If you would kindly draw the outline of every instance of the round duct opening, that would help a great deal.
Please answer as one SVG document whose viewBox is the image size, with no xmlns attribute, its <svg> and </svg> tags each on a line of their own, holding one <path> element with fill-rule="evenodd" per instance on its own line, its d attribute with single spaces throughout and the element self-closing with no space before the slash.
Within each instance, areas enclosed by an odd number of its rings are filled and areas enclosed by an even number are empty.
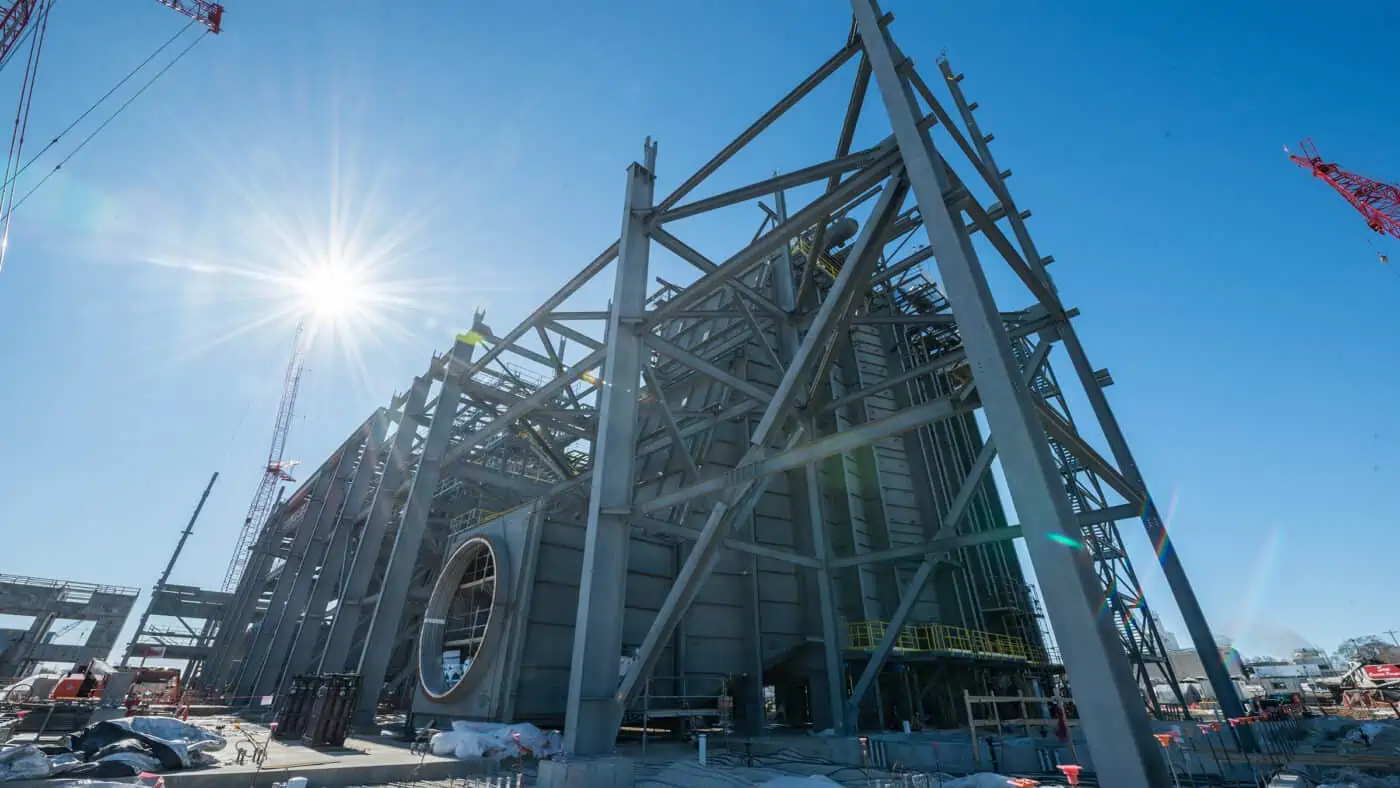
<svg viewBox="0 0 1400 788">
<path fill-rule="evenodd" d="M 498 566 L 494 549 L 486 539 L 477 537 L 468 540 L 457 549 L 440 576 L 429 601 L 420 636 L 418 660 L 420 684 L 425 693 L 435 699 L 444 699 L 458 689 L 471 671 L 489 632 L 496 599 Z"/>
</svg>

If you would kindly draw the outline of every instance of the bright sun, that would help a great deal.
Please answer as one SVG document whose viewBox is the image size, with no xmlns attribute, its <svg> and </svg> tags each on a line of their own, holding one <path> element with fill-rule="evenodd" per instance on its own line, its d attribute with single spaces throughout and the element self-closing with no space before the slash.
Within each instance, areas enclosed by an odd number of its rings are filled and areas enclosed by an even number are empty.
<svg viewBox="0 0 1400 788">
<path fill-rule="evenodd" d="M 367 293 L 365 284 L 342 266 L 323 265 L 309 271 L 296 283 L 300 298 L 308 311 L 317 317 L 332 318 L 343 316 L 363 306 Z"/>
</svg>

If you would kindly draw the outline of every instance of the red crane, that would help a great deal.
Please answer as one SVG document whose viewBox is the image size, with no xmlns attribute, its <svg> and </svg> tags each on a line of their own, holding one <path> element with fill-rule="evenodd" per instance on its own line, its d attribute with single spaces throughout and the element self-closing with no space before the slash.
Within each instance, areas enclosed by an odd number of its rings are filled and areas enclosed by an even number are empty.
<svg viewBox="0 0 1400 788">
<path fill-rule="evenodd" d="M 248 562 L 257 536 L 277 503 L 277 491 L 280 484 L 295 481 L 289 472 L 297 463 L 284 460 L 284 452 L 304 365 L 308 339 L 304 319 L 297 324 L 292 354 L 284 376 L 284 383 L 266 463 L 263 469 L 259 484 L 250 505 L 221 589 L 229 592 L 235 589 Z"/>
<path fill-rule="evenodd" d="M 19 45 L 27 38 L 29 42 L 28 52 L 24 57 L 24 71 L 3 180 L 0 184 L 0 224 L 0 266 L 3 266 L 11 215 L 18 204 L 15 199 L 18 177 L 37 157 L 21 164 L 26 131 L 50 12 L 56 0 L 0 0 L 0 69 L 8 64 L 13 56 L 19 53 Z M 205 0 L 156 0 L 162 4 L 190 18 L 190 25 L 200 24 L 209 32 L 217 34 L 221 31 L 224 10 L 221 5 Z M 51 141 L 40 154 L 46 151 L 136 73 L 175 40 L 178 34 L 124 78 L 76 121 Z M 135 94 L 54 168 L 55 173 L 134 99 Z M 136 93 L 138 95 L 175 62 L 171 61 Z M 22 203 L 38 185 L 18 201 Z M 39 184 L 48 180 L 48 175 Z"/>
<path fill-rule="evenodd" d="M 52 0 L 17 0 L 10 3 L 0 3 L 0 64 L 5 61 L 26 30 L 31 20 L 43 15 L 52 4 Z M 184 14 L 216 34 L 220 32 L 224 10 L 221 5 L 203 0 L 156 0 L 162 4 Z"/>
<path fill-rule="evenodd" d="M 1367 226 L 1377 233 L 1400 239 L 1400 187 L 1361 176 L 1341 169 L 1337 164 L 1323 161 L 1310 139 L 1305 141 L 1300 146 L 1305 155 L 1290 154 L 1290 159 L 1299 166 L 1310 171 L 1316 177 L 1326 182 L 1366 219 Z"/>
</svg>

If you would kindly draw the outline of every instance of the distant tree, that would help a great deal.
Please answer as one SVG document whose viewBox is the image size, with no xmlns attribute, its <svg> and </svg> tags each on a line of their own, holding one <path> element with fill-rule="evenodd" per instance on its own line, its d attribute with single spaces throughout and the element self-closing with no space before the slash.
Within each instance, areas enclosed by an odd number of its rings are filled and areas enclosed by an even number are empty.
<svg viewBox="0 0 1400 788">
<path fill-rule="evenodd" d="M 1400 649 L 1375 635 L 1369 635 L 1350 638 L 1338 646 L 1337 655 L 1344 661 L 1357 661 L 1365 663 L 1388 663 L 1400 660 Z"/>
</svg>

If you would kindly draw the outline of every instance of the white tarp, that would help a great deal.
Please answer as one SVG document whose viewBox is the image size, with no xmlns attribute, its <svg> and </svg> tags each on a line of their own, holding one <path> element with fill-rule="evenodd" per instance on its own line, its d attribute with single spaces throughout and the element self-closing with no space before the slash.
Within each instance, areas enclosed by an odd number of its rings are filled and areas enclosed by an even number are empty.
<svg viewBox="0 0 1400 788">
<path fill-rule="evenodd" d="M 510 758 L 526 755 L 537 758 L 543 758 L 562 752 L 562 738 L 557 731 L 545 732 L 528 723 L 511 724 L 479 723 L 454 721 L 452 730 L 435 734 L 430 741 L 430 750 L 435 755 L 462 759 L 479 757 Z"/>
</svg>

